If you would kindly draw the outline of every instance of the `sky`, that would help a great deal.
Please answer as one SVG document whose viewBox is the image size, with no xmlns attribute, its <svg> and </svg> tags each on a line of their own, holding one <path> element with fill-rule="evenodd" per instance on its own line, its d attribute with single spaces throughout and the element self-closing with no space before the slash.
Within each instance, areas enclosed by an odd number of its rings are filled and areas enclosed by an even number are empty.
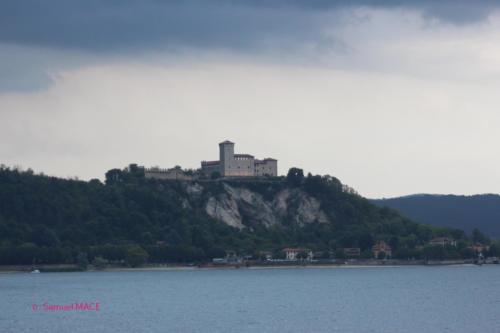
<svg viewBox="0 0 500 333">
<path fill-rule="evenodd" d="M 198 168 L 201 160 L 218 159 L 218 143 L 227 139 L 236 143 L 235 152 L 278 159 L 279 174 L 286 174 L 290 167 L 301 167 L 307 173 L 332 175 L 370 199 L 420 193 L 467 194 L 500 193 L 500 6 L 494 1 L 417 1 L 235 0 L 136 1 L 92 0 L 4 0 L 0 2 L 0 164 L 28 168 L 53 176 L 103 179 L 105 171 L 133 163 L 148 166 Z"/>
</svg>

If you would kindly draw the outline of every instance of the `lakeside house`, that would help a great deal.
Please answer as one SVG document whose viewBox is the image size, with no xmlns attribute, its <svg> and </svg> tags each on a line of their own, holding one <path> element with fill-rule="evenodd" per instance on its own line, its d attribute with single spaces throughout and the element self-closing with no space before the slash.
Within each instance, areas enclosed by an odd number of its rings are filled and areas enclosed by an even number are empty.
<svg viewBox="0 0 500 333">
<path fill-rule="evenodd" d="M 385 253 L 385 257 L 391 257 L 392 255 L 392 250 L 391 246 L 384 242 L 385 241 L 381 241 L 376 244 L 372 246 L 372 252 L 375 258 L 378 258 L 380 253 Z"/>
<path fill-rule="evenodd" d="M 213 257 L 212 262 L 216 264 L 239 264 L 243 263 L 246 258 L 243 257 L 238 255 L 236 251 L 228 250 L 230 251 L 226 251 L 226 256 L 223 258 L 214 258 Z"/>
<path fill-rule="evenodd" d="M 472 245 L 467 248 L 469 249 L 476 253 L 482 253 L 488 251 L 489 251 L 490 246 L 486 245 L 480 243 L 476 243 Z"/>
<path fill-rule="evenodd" d="M 262 260 L 262 259 L 266 260 L 270 260 L 273 259 L 273 253 L 270 251 L 259 251 L 258 254 L 258 258 Z"/>
<path fill-rule="evenodd" d="M 282 250 L 285 254 L 286 260 L 291 260 L 306 259 L 304 258 L 299 258 L 299 254 L 303 253 L 307 256 L 306 260 L 312 260 L 314 256 L 313 257 L 313 253 L 310 249 L 302 248 L 285 248 Z"/>
<path fill-rule="evenodd" d="M 441 247 L 450 246 L 457 246 L 457 242 L 454 239 L 446 237 L 439 237 L 437 238 L 431 239 L 428 244 L 432 246 L 443 246 Z"/>
<path fill-rule="evenodd" d="M 342 251 L 344 254 L 345 255 L 349 257 L 359 257 L 361 254 L 361 249 L 359 248 L 343 248 Z"/>
</svg>

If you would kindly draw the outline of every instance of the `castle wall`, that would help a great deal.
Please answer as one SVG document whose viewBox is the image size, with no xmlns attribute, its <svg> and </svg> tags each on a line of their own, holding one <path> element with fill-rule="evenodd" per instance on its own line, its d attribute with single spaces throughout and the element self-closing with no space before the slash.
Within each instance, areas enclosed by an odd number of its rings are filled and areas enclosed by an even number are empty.
<svg viewBox="0 0 500 333">
<path fill-rule="evenodd" d="M 227 163 L 226 166 L 224 176 L 254 176 L 255 172 L 254 161 L 254 157 L 236 157 Z"/>
<path fill-rule="evenodd" d="M 255 176 L 271 176 L 276 177 L 277 175 L 277 160 L 271 159 L 266 159 L 262 161 L 256 161 L 255 166 Z"/>
<path fill-rule="evenodd" d="M 256 160 L 253 155 L 245 154 L 234 154 L 234 143 L 226 140 L 226 141 L 219 143 L 219 161 L 201 162 L 201 170 L 205 175 L 210 176 L 213 172 L 218 171 L 224 177 L 240 177 L 263 176 L 277 176 L 277 160 L 269 158 L 262 160 Z"/>
<path fill-rule="evenodd" d="M 211 162 L 212 163 L 206 163 L 202 162 L 201 169 L 201 171 L 208 177 L 212 177 L 210 176 L 214 173 L 212 172 L 218 172 L 222 175 L 221 167 L 219 163 L 215 163 Z"/>
<path fill-rule="evenodd" d="M 145 174 L 145 178 L 150 179 L 175 180 L 192 180 L 193 177 L 185 174 L 181 169 L 176 168 L 170 169 L 166 169 L 152 168 L 150 169 L 145 169 L 144 176 Z"/>
</svg>

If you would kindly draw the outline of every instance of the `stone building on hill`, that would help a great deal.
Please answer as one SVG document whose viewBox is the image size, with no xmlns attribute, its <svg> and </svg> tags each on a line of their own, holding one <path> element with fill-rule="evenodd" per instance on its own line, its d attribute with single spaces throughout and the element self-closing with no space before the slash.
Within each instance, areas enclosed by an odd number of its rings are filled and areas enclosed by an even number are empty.
<svg viewBox="0 0 500 333">
<path fill-rule="evenodd" d="M 166 180 L 191 180 L 194 178 L 190 175 L 187 175 L 178 165 L 176 167 L 168 169 L 164 169 L 156 167 L 148 168 L 144 168 L 144 172 L 145 178 L 161 179 Z"/>
<path fill-rule="evenodd" d="M 211 176 L 214 172 L 218 172 L 223 177 L 245 177 L 266 176 L 277 177 L 277 160 L 272 158 L 266 158 L 262 160 L 255 159 L 253 155 L 245 154 L 234 154 L 234 143 L 226 140 L 226 141 L 219 143 L 219 161 L 201 161 L 201 171 L 207 176 Z"/>
</svg>

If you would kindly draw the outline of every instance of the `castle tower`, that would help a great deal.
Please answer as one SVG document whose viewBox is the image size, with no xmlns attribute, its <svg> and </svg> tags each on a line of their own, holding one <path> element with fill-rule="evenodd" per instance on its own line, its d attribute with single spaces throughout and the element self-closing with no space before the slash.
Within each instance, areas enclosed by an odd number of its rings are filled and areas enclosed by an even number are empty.
<svg viewBox="0 0 500 333">
<path fill-rule="evenodd" d="M 231 169 L 234 164 L 234 143 L 227 140 L 220 143 L 219 142 L 220 156 L 220 171 L 222 176 L 226 176 L 231 175 Z"/>
</svg>

